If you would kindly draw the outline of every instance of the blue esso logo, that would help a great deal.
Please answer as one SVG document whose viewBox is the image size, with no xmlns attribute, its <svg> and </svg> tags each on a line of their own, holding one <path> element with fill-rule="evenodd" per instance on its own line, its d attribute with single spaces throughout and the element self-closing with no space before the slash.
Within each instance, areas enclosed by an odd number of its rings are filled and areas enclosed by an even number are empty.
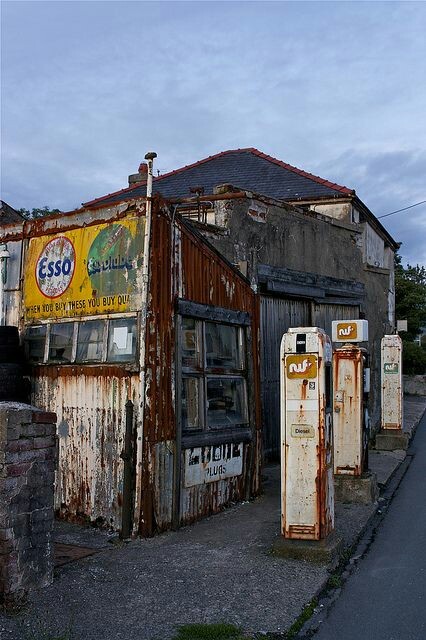
<svg viewBox="0 0 426 640">
<path fill-rule="evenodd" d="M 45 297 L 52 298 L 56 298 L 62 295 L 68 288 L 73 278 L 75 267 L 75 252 L 73 244 L 68 238 L 61 236 L 48 242 L 37 260 L 35 274 L 37 284 L 40 291 Z"/>
</svg>

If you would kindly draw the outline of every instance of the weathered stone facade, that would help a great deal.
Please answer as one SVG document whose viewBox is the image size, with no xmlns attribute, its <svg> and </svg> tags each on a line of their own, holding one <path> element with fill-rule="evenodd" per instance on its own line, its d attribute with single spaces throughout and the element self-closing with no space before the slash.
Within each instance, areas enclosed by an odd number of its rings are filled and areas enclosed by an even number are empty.
<svg viewBox="0 0 426 640">
<path fill-rule="evenodd" d="M 390 269 L 370 265 L 365 261 L 364 241 L 364 225 L 345 220 L 332 218 L 317 212 L 300 210 L 290 205 L 247 193 L 245 197 L 215 201 L 214 215 L 210 215 L 210 225 L 207 229 L 200 226 L 200 230 L 228 260 L 237 265 L 244 265 L 247 276 L 258 292 L 262 293 L 262 284 L 258 276 L 262 265 L 293 270 L 311 275 L 315 274 L 329 278 L 344 279 L 348 282 L 360 283 L 365 287 L 359 310 L 369 322 L 369 344 L 371 375 L 371 386 L 369 408 L 372 431 L 378 431 L 380 421 L 380 342 L 383 335 L 393 331 L 389 316 Z M 315 294 L 311 295 L 312 304 L 311 323 L 316 324 Z M 358 307 L 354 307 L 354 312 L 358 313 Z"/>
<path fill-rule="evenodd" d="M 1 402 L 0 407 L 0 603 L 5 608 L 19 606 L 25 599 L 27 592 L 34 588 L 49 585 L 53 579 L 53 550 L 52 533 L 54 517 L 53 504 L 55 471 L 57 455 L 56 426 L 56 415 L 42 411 L 31 406 L 12 402 Z"/>
</svg>

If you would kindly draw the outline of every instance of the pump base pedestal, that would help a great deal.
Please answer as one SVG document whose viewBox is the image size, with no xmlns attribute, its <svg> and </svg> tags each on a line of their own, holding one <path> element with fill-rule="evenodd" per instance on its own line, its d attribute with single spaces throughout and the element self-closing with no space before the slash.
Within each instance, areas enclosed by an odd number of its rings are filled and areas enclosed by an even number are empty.
<svg viewBox="0 0 426 640">
<path fill-rule="evenodd" d="M 366 472 L 360 476 L 344 475 L 334 475 L 335 497 L 336 501 L 344 503 L 365 504 L 365 505 L 373 503 L 378 499 L 379 494 L 376 473 Z"/>
<path fill-rule="evenodd" d="M 376 435 L 376 439 L 375 448 L 378 450 L 388 451 L 399 450 L 407 450 L 409 442 L 408 434 L 399 429 L 383 429 Z"/>
<path fill-rule="evenodd" d="M 288 539 L 281 536 L 275 540 L 272 546 L 272 551 L 273 555 L 284 558 L 290 558 L 303 560 L 314 563 L 323 564 L 327 564 L 336 561 L 343 549 L 343 541 L 334 531 L 324 539 L 320 540 Z"/>
</svg>

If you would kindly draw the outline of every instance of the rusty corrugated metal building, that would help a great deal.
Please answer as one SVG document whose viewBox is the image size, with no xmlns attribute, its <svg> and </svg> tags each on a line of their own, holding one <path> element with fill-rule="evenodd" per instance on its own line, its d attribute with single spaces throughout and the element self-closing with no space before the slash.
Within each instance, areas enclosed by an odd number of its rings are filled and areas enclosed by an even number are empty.
<svg viewBox="0 0 426 640">
<path fill-rule="evenodd" d="M 1 226 L 0 235 L 11 253 L 6 295 L 8 322 L 19 324 L 33 368 L 33 404 L 57 412 L 60 454 L 57 482 L 56 508 L 64 518 L 90 521 L 117 529 L 127 526 L 122 518 L 131 518 L 131 530 L 145 536 L 190 522 L 259 492 L 261 449 L 259 371 L 259 302 L 247 279 L 222 257 L 191 225 L 156 197 L 153 202 L 151 231 L 146 245 L 146 197 L 37 220 Z"/>
<path fill-rule="evenodd" d="M 265 455 L 272 459 L 280 456 L 279 416 L 279 346 L 283 333 L 293 326 L 319 326 L 331 335 L 331 320 L 368 319 L 369 325 L 372 384 L 369 400 L 369 412 L 373 432 L 380 426 L 380 340 L 385 333 L 392 333 L 395 327 L 394 253 L 398 245 L 369 209 L 359 198 L 354 190 L 306 172 L 252 148 L 225 151 L 154 178 L 154 191 L 169 199 L 182 214 L 186 215 L 219 251 L 246 274 L 255 290 L 260 294 L 261 375 L 262 415 Z M 86 203 L 87 208 L 122 202 L 142 194 L 146 188 L 146 167 L 142 163 L 138 173 L 129 176 L 129 187 Z"/>
</svg>

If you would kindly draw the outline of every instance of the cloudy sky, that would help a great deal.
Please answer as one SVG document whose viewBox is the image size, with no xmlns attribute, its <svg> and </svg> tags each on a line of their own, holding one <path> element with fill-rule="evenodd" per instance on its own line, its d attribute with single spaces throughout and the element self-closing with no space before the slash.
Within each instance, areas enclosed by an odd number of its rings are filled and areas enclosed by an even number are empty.
<svg viewBox="0 0 426 640">
<path fill-rule="evenodd" d="M 165 172 L 226 149 L 254 146 L 289 163 L 352 188 L 377 216 L 426 199 L 426 2 L 137 2 L 115 1 L 27 2 L 2 0 L 2 199 L 16 208 L 48 207 L 71 210 L 82 202 L 126 186 L 128 173 L 134 173 L 148 149 L 158 152 L 157 169 Z M 381 220 L 396 240 L 403 242 L 401 252 L 406 262 L 426 264 L 426 204 Z"/>
</svg>

